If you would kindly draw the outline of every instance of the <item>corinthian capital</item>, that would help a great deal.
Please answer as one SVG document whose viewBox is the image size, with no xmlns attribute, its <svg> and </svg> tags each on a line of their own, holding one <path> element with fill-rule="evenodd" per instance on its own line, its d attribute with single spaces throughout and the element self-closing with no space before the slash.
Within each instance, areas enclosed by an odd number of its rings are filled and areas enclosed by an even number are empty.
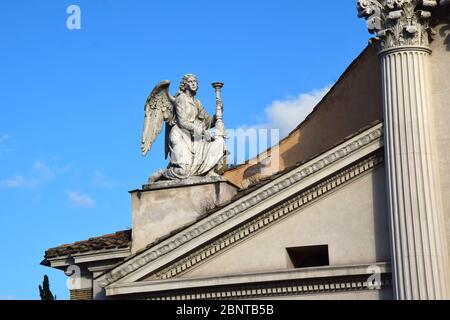
<svg viewBox="0 0 450 320">
<path fill-rule="evenodd" d="M 369 32 L 376 35 L 380 51 L 388 49 L 405 46 L 428 46 L 430 38 L 433 32 L 430 26 L 430 22 L 431 14 L 430 10 L 438 5 L 438 0 L 358 0 L 358 16 L 367 19 L 367 24 Z"/>
</svg>

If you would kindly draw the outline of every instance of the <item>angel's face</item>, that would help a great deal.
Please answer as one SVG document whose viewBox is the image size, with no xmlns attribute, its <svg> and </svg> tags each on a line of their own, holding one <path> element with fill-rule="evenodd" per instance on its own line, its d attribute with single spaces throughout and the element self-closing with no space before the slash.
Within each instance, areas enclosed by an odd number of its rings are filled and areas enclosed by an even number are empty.
<svg viewBox="0 0 450 320">
<path fill-rule="evenodd" d="M 190 90 L 190 91 L 197 92 L 198 88 L 198 82 L 196 78 L 190 77 L 192 78 L 188 78 L 186 82 L 186 88 Z"/>
</svg>

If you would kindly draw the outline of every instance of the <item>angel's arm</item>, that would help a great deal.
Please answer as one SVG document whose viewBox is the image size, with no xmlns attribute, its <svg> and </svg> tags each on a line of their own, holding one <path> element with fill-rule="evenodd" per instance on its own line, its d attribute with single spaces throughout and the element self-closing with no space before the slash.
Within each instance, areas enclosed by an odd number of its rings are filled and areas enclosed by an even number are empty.
<svg viewBox="0 0 450 320">
<path fill-rule="evenodd" d="M 216 124 L 216 115 L 210 116 L 204 108 L 202 104 L 198 99 L 197 101 L 199 112 L 199 117 L 203 122 L 206 130 L 207 129 L 214 128 Z"/>
<path fill-rule="evenodd" d="M 198 135 L 202 135 L 204 132 L 204 128 L 195 124 L 195 123 L 189 121 L 185 111 L 185 106 L 187 103 L 186 99 L 182 96 L 177 97 L 176 108 L 176 112 L 177 116 L 178 124 L 182 130 L 183 129 L 188 130 L 191 134 Z"/>
</svg>

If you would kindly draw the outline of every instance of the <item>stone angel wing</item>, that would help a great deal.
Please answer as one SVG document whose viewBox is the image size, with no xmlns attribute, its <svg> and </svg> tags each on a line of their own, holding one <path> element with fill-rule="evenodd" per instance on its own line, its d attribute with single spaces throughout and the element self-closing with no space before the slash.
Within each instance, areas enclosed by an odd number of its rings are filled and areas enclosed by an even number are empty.
<svg viewBox="0 0 450 320">
<path fill-rule="evenodd" d="M 169 91 L 170 81 L 161 81 L 153 90 L 149 96 L 145 105 L 145 112 L 144 125 L 141 148 L 143 156 L 146 156 L 161 131 L 164 121 L 168 124 L 172 123 L 175 100 L 170 94 Z"/>
</svg>

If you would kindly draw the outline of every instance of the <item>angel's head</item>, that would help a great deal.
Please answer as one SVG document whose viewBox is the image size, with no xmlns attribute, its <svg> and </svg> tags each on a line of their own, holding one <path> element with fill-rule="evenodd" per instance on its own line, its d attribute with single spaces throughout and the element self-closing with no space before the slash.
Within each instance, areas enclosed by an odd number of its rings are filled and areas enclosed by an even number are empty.
<svg viewBox="0 0 450 320">
<path fill-rule="evenodd" d="M 180 90 L 181 92 L 185 92 L 188 90 L 195 94 L 197 92 L 198 88 L 198 81 L 196 76 L 192 74 L 187 74 L 183 76 L 183 77 L 180 84 Z"/>
</svg>

